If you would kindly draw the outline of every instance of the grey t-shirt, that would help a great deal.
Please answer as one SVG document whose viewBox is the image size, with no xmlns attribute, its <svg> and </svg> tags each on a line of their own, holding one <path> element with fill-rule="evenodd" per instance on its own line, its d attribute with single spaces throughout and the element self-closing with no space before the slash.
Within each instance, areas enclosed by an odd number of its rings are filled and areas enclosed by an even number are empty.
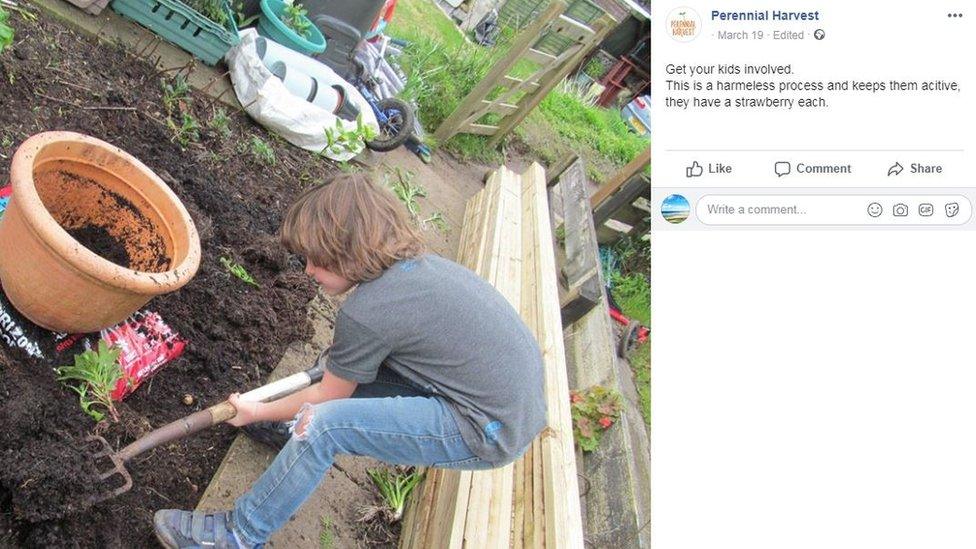
<svg viewBox="0 0 976 549">
<path fill-rule="evenodd" d="M 374 381 L 381 364 L 445 400 L 456 417 L 463 439 L 475 455 L 493 464 L 509 463 L 545 426 L 542 355 L 536 341 L 515 310 L 498 291 L 467 268 L 440 257 L 428 254 L 395 263 L 375 280 L 359 284 L 346 299 L 337 316 L 333 343 L 325 366 L 338 377 L 364 384 Z"/>
</svg>

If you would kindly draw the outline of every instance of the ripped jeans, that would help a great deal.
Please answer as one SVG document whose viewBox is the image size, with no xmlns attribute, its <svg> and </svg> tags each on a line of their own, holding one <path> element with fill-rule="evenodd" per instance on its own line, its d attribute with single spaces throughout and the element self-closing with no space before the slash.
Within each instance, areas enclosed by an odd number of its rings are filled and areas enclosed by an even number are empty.
<svg viewBox="0 0 976 549">
<path fill-rule="evenodd" d="M 352 397 L 306 407 L 300 412 L 291 438 L 268 468 L 247 493 L 236 500 L 234 512 L 235 530 L 249 544 L 265 543 L 275 531 L 285 524 L 317 487 L 339 454 L 368 456 L 392 464 L 433 466 L 444 468 L 475 470 L 492 468 L 491 464 L 475 456 L 463 441 L 453 414 L 441 399 L 427 395 L 420 388 L 383 367 L 375 382 L 358 386 Z"/>
</svg>

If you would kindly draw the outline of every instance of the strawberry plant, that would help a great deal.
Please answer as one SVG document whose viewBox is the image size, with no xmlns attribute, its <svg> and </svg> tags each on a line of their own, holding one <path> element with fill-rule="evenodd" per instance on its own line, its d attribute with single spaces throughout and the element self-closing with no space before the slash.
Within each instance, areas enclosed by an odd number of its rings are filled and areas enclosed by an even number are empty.
<svg viewBox="0 0 976 549">
<path fill-rule="evenodd" d="M 310 34 L 310 30 L 312 25 L 307 16 L 307 11 L 300 3 L 290 5 L 286 5 L 283 11 L 282 21 L 290 28 L 296 32 L 300 36 L 304 38 L 308 38 Z"/>
<path fill-rule="evenodd" d="M 574 437 L 581 450 L 585 452 L 591 452 L 597 449 L 603 434 L 607 430 L 619 419 L 622 404 L 620 394 L 616 391 L 600 386 L 594 386 L 584 391 L 570 391 L 571 413 L 573 424 Z"/>
<path fill-rule="evenodd" d="M 56 368 L 57 378 L 61 382 L 76 381 L 81 384 L 67 386 L 78 393 L 82 409 L 96 421 L 102 421 L 105 417 L 105 413 L 94 408 L 98 406 L 109 412 L 114 421 L 118 421 L 119 417 L 111 395 L 122 375 L 122 370 L 118 363 L 119 349 L 108 345 L 104 340 L 99 340 L 96 350 L 88 350 L 74 356 L 74 365 Z"/>
</svg>

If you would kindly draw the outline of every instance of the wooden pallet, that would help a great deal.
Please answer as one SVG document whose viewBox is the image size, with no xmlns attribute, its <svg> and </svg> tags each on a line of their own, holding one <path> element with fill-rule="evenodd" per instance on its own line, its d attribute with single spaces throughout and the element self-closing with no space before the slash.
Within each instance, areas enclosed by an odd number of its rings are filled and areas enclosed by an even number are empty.
<svg viewBox="0 0 976 549">
<path fill-rule="evenodd" d="M 544 359 L 547 425 L 523 458 L 511 465 L 488 471 L 457 471 L 428 469 L 424 482 L 416 488 L 406 514 L 400 540 L 400 548 L 583 548 L 583 533 L 568 395 L 568 385 L 557 286 L 557 277 L 547 199 L 545 172 L 537 163 L 521 175 L 502 167 L 490 175 L 485 188 L 467 203 L 458 260 L 494 285 L 519 313 L 539 343 Z"/>
</svg>

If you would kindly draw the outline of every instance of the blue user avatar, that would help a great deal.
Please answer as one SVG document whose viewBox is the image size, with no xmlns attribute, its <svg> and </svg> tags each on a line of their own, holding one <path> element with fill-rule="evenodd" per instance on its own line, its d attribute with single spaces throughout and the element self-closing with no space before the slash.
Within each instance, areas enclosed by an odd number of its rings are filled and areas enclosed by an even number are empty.
<svg viewBox="0 0 976 549">
<path fill-rule="evenodd" d="M 672 194 L 665 198 L 662 204 L 661 211 L 663 216 L 668 222 L 676 224 L 680 223 L 686 220 L 690 213 L 690 205 L 688 201 L 684 196 L 677 194 Z"/>
</svg>

